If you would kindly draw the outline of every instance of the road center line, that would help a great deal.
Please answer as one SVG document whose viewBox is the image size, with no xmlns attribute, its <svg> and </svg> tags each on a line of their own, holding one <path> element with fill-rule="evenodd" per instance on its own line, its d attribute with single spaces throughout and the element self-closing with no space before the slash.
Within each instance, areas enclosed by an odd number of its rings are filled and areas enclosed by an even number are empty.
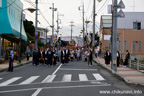
<svg viewBox="0 0 144 96">
<path fill-rule="evenodd" d="M 42 89 L 43 88 L 39 88 L 30 96 L 37 96 L 40 92 Z M 53 76 L 54 76 L 58 70 L 59 70 L 62 65 L 61 63 L 56 70 L 50 75 Z M 47 77 L 46 76 L 46 78 L 47 78 Z"/>
</svg>

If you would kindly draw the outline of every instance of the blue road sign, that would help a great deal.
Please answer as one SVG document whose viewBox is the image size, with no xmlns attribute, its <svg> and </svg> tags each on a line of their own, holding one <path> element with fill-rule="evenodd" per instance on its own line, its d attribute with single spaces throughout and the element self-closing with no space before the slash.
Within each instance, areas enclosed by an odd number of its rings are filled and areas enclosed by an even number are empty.
<svg viewBox="0 0 144 96">
<path fill-rule="evenodd" d="M 35 35 L 38 35 L 39 34 L 38 31 L 35 31 Z"/>
<path fill-rule="evenodd" d="M 38 38 L 38 36 L 35 36 L 35 40 L 39 39 Z"/>
</svg>

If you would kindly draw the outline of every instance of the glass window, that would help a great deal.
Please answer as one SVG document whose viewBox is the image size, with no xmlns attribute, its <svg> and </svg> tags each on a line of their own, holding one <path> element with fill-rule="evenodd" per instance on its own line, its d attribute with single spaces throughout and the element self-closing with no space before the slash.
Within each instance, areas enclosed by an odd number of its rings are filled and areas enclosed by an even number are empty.
<svg viewBox="0 0 144 96">
<path fill-rule="evenodd" d="M 141 30 L 141 22 L 133 22 L 133 29 L 136 30 Z"/>
<path fill-rule="evenodd" d="M 139 41 L 139 51 L 141 51 L 141 41 Z"/>
</svg>

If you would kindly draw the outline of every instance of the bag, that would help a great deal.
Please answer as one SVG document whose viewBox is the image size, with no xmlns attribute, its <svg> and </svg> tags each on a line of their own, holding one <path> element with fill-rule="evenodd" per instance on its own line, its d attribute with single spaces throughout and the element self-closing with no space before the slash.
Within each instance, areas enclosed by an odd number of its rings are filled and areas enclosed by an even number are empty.
<svg viewBox="0 0 144 96">
<path fill-rule="evenodd" d="M 65 57 L 63 57 L 62 60 L 65 60 Z"/>
</svg>

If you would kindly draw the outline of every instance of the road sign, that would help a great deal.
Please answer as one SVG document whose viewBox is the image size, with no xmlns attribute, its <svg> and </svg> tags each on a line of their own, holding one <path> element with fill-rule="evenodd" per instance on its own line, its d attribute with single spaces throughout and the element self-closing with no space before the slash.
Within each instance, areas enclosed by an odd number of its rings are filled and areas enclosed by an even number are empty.
<svg viewBox="0 0 144 96">
<path fill-rule="evenodd" d="M 37 36 L 39 34 L 38 31 L 35 31 L 35 35 Z"/>
<path fill-rule="evenodd" d="M 35 40 L 39 39 L 38 38 L 38 36 L 35 36 Z"/>
</svg>

